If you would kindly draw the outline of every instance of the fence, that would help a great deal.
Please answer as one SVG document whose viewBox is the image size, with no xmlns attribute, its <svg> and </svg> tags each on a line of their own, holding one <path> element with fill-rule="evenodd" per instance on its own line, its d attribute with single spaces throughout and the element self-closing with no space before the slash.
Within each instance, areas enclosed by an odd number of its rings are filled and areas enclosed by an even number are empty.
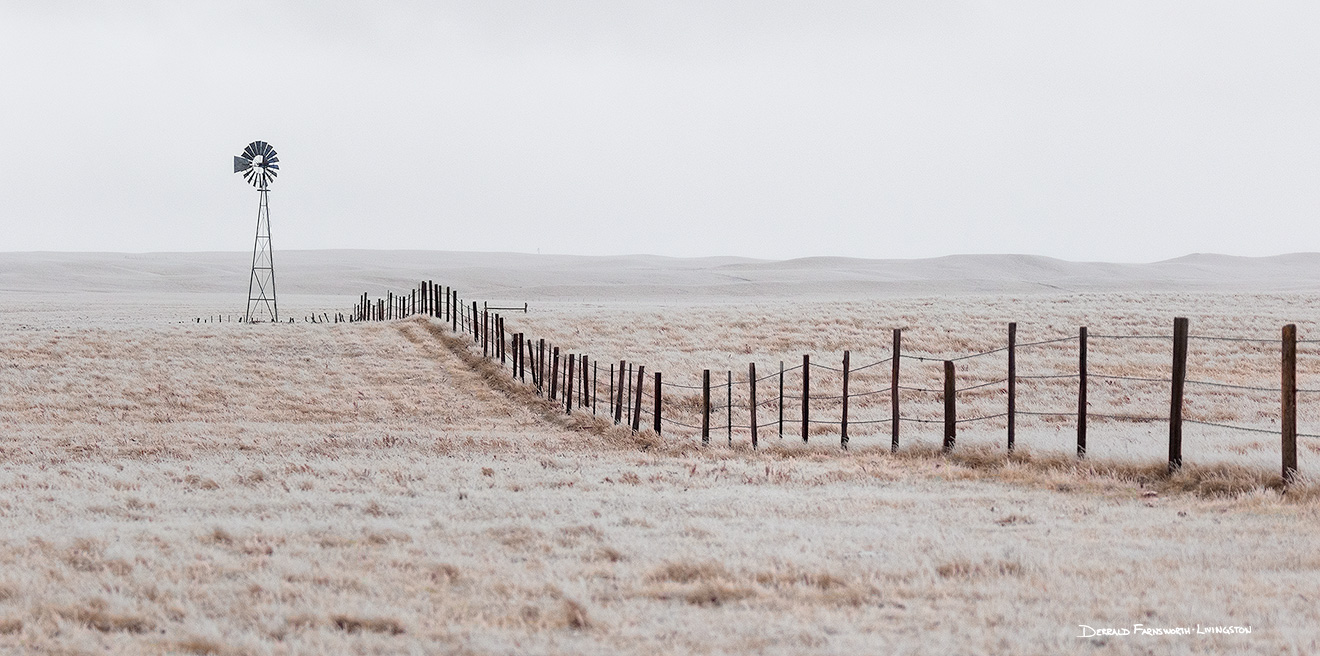
<svg viewBox="0 0 1320 656">
<path fill-rule="evenodd" d="M 1317 344 L 1320 340 L 1298 340 L 1295 324 L 1284 325 L 1280 341 L 1190 334 L 1190 320 L 1176 317 L 1171 334 L 1103 335 L 1080 328 L 1077 334 L 1019 343 L 1016 323 L 1009 323 L 1003 347 L 953 356 L 903 351 L 903 330 L 893 329 L 890 355 L 855 367 L 846 349 L 839 367 L 813 362 L 809 353 L 798 364 L 758 376 L 756 363 L 749 363 L 746 377 L 737 379 L 727 370 L 724 382 L 711 383 L 711 369 L 702 370 L 699 386 L 665 381 L 661 372 L 652 372 L 652 388 L 647 395 L 646 367 L 624 360 L 608 361 L 606 411 L 615 423 L 640 431 L 644 415 L 657 435 L 666 428 L 698 432 L 702 445 L 710 444 L 712 432 L 723 428 L 732 446 L 734 429 L 747 430 L 754 449 L 763 430 L 772 429 L 782 438 L 786 423 L 808 443 L 814 427 L 837 428 L 841 447 L 847 450 L 851 431 L 889 429 L 891 451 L 899 448 L 903 424 L 941 425 L 945 453 L 954 449 L 960 426 L 1003 420 L 1007 451 L 1015 450 L 1019 416 L 1076 422 L 1076 457 L 1085 458 L 1090 420 L 1145 423 L 1168 422 L 1168 472 L 1176 472 L 1183 464 L 1183 426 L 1193 424 L 1280 437 L 1282 478 L 1287 485 L 1298 478 L 1297 437 L 1320 438 L 1320 435 L 1298 432 L 1298 394 L 1320 394 L 1320 389 L 1300 389 L 1297 383 L 1297 345 Z M 527 383 L 529 359 L 531 382 L 537 394 L 563 404 L 565 412 L 598 411 L 600 358 L 561 351 L 560 347 L 521 332 L 507 334 L 503 316 L 493 310 L 528 311 L 523 308 L 494 308 L 461 299 L 456 290 L 425 281 L 409 293 L 372 300 L 363 293 L 349 321 L 385 321 L 421 314 L 445 321 L 455 333 L 471 335 L 487 359 L 498 359 L 517 380 Z M 1266 345 L 1280 347 L 1280 386 L 1275 388 L 1187 378 L 1190 340 L 1225 342 L 1256 348 Z M 1239 425 L 1222 420 L 1185 416 L 1188 387 L 1279 394 L 1278 430 Z M 1168 376 L 1134 376 L 1090 370 L 1087 353 L 1097 344 L 1134 342 L 1170 344 Z M 1168 415 L 1091 412 L 1087 396 L 1095 382 L 1168 386 Z M 1071 372 L 1019 373 L 1018 353 L 1064 345 L 1076 348 L 1076 368 Z M 1076 408 L 1020 409 L 1019 386 L 1075 385 Z M 1003 376 L 958 387 L 959 368 L 1003 354 Z M 903 385 L 903 363 L 939 366 L 942 380 L 939 388 Z M 972 397 L 980 407 L 1002 393 L 1002 411 L 985 411 L 969 416 L 959 416 L 959 399 Z M 913 396 L 932 398 L 942 409 L 940 417 L 903 414 Z M 888 416 L 857 417 L 853 407 L 872 408 L 888 400 Z M 812 418 L 812 407 L 838 406 L 837 418 Z M 798 399 L 798 417 L 785 417 L 787 402 Z M 889 375 L 858 392 L 856 383 L 881 377 L 886 369 Z M 734 424 L 734 410 L 744 410 L 747 423 Z M 822 382 L 837 386 L 838 394 L 822 394 Z M 734 404 L 734 389 L 745 390 L 745 403 Z M 724 405 L 712 405 L 712 393 L 722 393 Z M 764 407 L 776 413 L 768 418 L 759 414 Z M 770 380 L 770 395 L 758 392 Z M 725 425 L 711 423 L 722 413 Z M 819 377 L 813 393 L 812 371 Z M 649 410 L 642 400 L 651 397 Z"/>
</svg>

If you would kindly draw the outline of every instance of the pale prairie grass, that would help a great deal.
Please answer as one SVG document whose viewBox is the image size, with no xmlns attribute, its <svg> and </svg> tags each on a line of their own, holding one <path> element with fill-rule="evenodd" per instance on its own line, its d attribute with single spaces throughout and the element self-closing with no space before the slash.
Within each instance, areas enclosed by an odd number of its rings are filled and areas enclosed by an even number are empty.
<svg viewBox="0 0 1320 656">
<path fill-rule="evenodd" d="M 1302 597 L 1320 585 L 1320 567 L 1305 555 L 1319 538 L 1314 496 L 1272 488 L 1267 474 L 1189 464 L 1181 478 L 1161 477 L 1157 461 L 1076 460 L 1028 442 L 1014 459 L 975 443 L 946 457 L 920 438 L 896 456 L 860 438 L 846 454 L 827 440 L 767 439 L 755 453 L 745 441 L 701 450 L 690 435 L 637 434 L 538 397 L 435 324 L 412 320 L 391 325 L 93 329 L 56 336 L 38 330 L 4 333 L 4 349 L 19 366 L 0 369 L 0 517 L 0 651 L 22 653 L 932 653 L 1307 653 L 1320 618 Z M 1120 626 L 1135 621 L 1253 624 L 1252 636 L 1095 645 L 1072 637 L 1079 623 Z"/>
</svg>

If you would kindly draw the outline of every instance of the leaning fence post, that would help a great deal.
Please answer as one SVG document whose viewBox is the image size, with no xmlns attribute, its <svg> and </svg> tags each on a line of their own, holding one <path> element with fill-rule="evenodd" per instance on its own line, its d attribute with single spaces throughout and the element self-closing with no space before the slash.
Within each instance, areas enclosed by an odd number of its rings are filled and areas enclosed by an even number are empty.
<svg viewBox="0 0 1320 656">
<path fill-rule="evenodd" d="M 896 452 L 899 446 L 900 424 L 899 385 L 899 379 L 901 355 L 901 329 L 895 328 L 892 335 L 893 348 L 891 362 L 891 431 L 892 435 L 891 452 Z"/>
<path fill-rule="evenodd" d="M 948 453 L 953 450 L 956 438 L 956 389 L 955 366 L 953 361 L 945 360 L 944 365 L 944 372 L 945 376 L 944 387 L 944 431 L 943 452 Z"/>
<path fill-rule="evenodd" d="M 632 424 L 632 429 L 635 433 L 640 429 L 640 425 L 642 401 L 644 389 L 644 375 L 645 369 L 644 365 L 639 365 L 637 372 L 637 386 L 634 401 L 635 406 L 633 411 Z"/>
<path fill-rule="evenodd" d="M 752 446 L 754 450 L 758 447 L 758 440 L 757 411 L 756 386 L 756 374 L 755 363 L 749 363 L 749 371 L 748 375 L 749 381 L 749 420 Z"/>
<path fill-rule="evenodd" d="M 1294 483 L 1297 476 L 1297 461 L 1296 440 L 1297 436 L 1296 333 L 1296 324 L 1289 324 L 1283 327 L 1282 336 L 1282 417 L 1281 421 L 1282 435 L 1282 476 L 1285 486 Z"/>
<path fill-rule="evenodd" d="M 710 369 L 703 370 L 702 397 L 702 442 L 703 446 L 709 445 L 710 409 Z"/>
<path fill-rule="evenodd" d="M 1015 445 L 1016 395 L 1016 333 L 1017 325 L 1014 321 L 1008 324 L 1008 379 L 1007 422 L 1007 450 L 1009 454 L 1013 453 Z"/>
<path fill-rule="evenodd" d="M 1174 327 L 1174 334 L 1169 437 L 1169 459 L 1168 470 L 1171 474 L 1182 467 L 1182 448 L 1183 398 L 1186 369 L 1189 323 L 1188 318 L 1175 318 Z"/>
<path fill-rule="evenodd" d="M 662 417 L 662 376 L 660 372 L 654 373 L 654 407 L 653 428 L 657 435 L 661 435 Z"/>
<path fill-rule="evenodd" d="M 1078 402 L 1077 447 L 1077 458 L 1084 458 L 1087 448 L 1087 327 L 1081 327 L 1079 333 L 1079 379 Z"/>
<path fill-rule="evenodd" d="M 841 437 L 841 448 L 846 450 L 848 446 L 848 410 L 849 388 L 850 362 L 850 351 L 845 350 L 843 357 L 842 388 Z"/>
<path fill-rule="evenodd" d="M 802 375 L 803 386 L 802 393 L 802 414 L 801 435 L 804 443 L 808 442 L 809 416 L 809 409 L 810 365 L 809 354 L 803 354 Z"/>
</svg>

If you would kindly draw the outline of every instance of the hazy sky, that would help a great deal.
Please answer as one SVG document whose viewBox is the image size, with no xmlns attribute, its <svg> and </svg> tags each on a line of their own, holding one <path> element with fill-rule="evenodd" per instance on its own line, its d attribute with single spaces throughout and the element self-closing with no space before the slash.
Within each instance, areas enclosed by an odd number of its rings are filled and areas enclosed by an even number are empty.
<svg viewBox="0 0 1320 656">
<path fill-rule="evenodd" d="M 1255 255 L 1320 250 L 1320 2 L 795 2 L 326 2 L 32 2 L 0 3 L 0 250 L 251 250 L 258 193 L 232 172 L 231 157 L 252 140 L 269 140 L 281 154 L 282 173 L 270 195 L 275 249 L 406 248 L 609 254 L 919 257 L 958 253 L 1029 253 L 1084 260 L 1149 261 L 1200 251 Z"/>
</svg>

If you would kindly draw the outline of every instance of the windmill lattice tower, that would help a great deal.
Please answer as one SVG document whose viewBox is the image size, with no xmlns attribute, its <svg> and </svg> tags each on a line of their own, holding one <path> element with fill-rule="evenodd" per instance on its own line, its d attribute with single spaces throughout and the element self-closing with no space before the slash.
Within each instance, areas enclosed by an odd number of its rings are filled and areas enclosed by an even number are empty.
<svg viewBox="0 0 1320 656">
<path fill-rule="evenodd" d="M 260 196 L 255 239 L 247 305 L 244 322 L 279 321 L 275 289 L 275 276 L 270 236 L 268 196 L 269 186 L 278 174 L 279 160 L 276 151 L 265 141 L 254 141 L 245 148 L 241 156 L 234 156 L 234 172 L 243 174 L 244 178 L 259 190 Z"/>
</svg>

